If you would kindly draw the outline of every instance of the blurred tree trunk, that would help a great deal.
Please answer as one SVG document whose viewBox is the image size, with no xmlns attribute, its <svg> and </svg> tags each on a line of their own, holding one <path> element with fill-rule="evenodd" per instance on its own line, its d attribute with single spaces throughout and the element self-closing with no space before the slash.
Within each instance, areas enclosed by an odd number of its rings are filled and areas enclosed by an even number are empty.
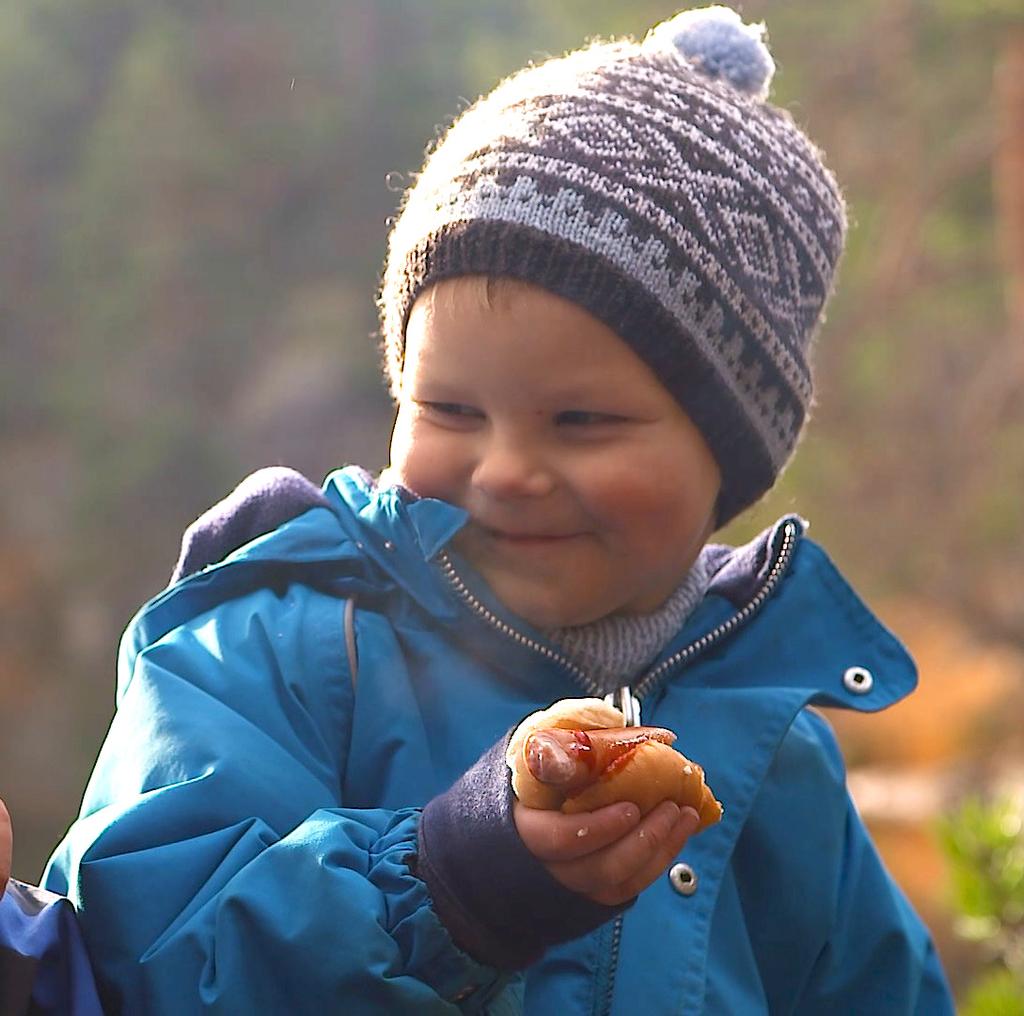
<svg viewBox="0 0 1024 1016">
<path fill-rule="evenodd" d="M 1002 55 L 996 70 L 995 89 L 1000 130 L 1000 141 L 994 165 L 994 189 L 998 220 L 1002 234 L 1002 247 L 1006 273 L 1006 297 L 1011 339 L 1019 351 L 1024 342 L 1024 25 L 1010 33 L 1004 45 Z"/>
<path fill-rule="evenodd" d="M 963 499 L 968 507 L 992 484 L 1006 485 L 1019 513 L 1024 511 L 1024 478 L 1014 469 L 999 468 L 996 449 L 1001 434 L 1024 433 L 1024 23 L 1008 29 L 994 70 L 993 95 L 997 134 L 992 163 L 992 191 L 1004 290 L 1006 322 L 1001 340 L 993 341 L 987 358 L 981 363 L 964 396 L 960 440 L 964 461 L 973 460 L 964 473 L 964 487 L 974 494 Z M 993 558 L 960 593 L 964 611 L 977 630 L 1024 647 L 1024 550 L 1018 541 Z M 961 532 L 970 528 L 970 519 L 962 519 Z M 1008 458 L 1011 463 L 1020 457 L 1012 453 Z"/>
</svg>

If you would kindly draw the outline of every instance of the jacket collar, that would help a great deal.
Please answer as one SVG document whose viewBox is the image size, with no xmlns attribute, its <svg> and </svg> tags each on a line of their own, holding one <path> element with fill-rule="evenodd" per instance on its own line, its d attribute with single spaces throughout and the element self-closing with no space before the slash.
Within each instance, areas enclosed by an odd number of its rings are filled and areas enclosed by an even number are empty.
<svg viewBox="0 0 1024 1016">
<path fill-rule="evenodd" d="M 742 547 L 710 544 L 702 551 L 712 577 L 705 601 L 652 668 L 695 647 L 679 666 L 690 667 L 705 651 L 712 652 L 734 640 L 773 642 L 772 652 L 786 661 L 786 675 L 756 665 L 726 676 L 725 683 L 732 687 L 779 686 L 780 680 L 816 704 L 867 711 L 882 709 L 910 693 L 916 684 L 916 667 L 902 646 L 861 601 L 822 548 L 804 535 L 808 524 L 797 515 L 786 515 Z M 467 519 L 465 511 L 435 499 L 422 499 L 401 487 L 377 488 L 366 471 L 349 469 L 329 477 L 326 489 L 329 498 L 339 497 L 367 528 L 366 543 L 383 540 L 394 549 L 375 556 L 392 579 L 452 621 L 462 621 L 463 612 L 452 613 L 453 590 L 435 562 Z M 459 555 L 452 554 L 458 574 L 493 619 L 527 636 L 528 641 L 546 644 L 545 636 L 505 609 Z M 666 678 L 681 668 L 667 668 Z M 413 553 L 398 553 L 400 547 L 408 547 Z M 753 617 L 764 614 L 756 626 Z"/>
<path fill-rule="evenodd" d="M 808 527 L 807 521 L 796 515 L 786 515 L 746 544 L 738 547 L 722 544 L 707 544 L 702 553 L 707 572 L 711 577 L 708 594 L 723 597 L 740 609 L 752 600 L 768 579 L 777 555 L 781 550 L 787 524 L 795 525 L 798 539 L 802 538 Z"/>
<path fill-rule="evenodd" d="M 806 524 L 796 516 L 786 516 L 741 548 L 710 544 L 703 551 L 713 577 L 705 600 L 654 667 L 683 654 L 680 664 L 665 670 L 666 678 L 734 641 L 767 637 L 790 664 L 787 679 L 804 687 L 813 702 L 869 710 L 884 707 L 911 691 L 917 679 L 912 661 L 901 646 L 858 598 L 820 547 L 803 535 Z M 305 512 L 241 546 L 222 561 L 174 585 L 144 607 L 134 622 L 130 648 L 137 648 L 221 600 L 261 585 L 294 579 L 325 584 L 371 603 L 400 589 L 440 623 L 464 624 L 466 607 L 436 562 L 468 519 L 467 512 L 437 499 L 420 498 L 400 486 L 379 487 L 366 469 L 348 467 L 330 474 L 323 487 L 324 499 Z M 457 555 L 458 573 L 499 624 L 527 634 L 529 642 L 545 644 L 545 637 L 503 607 Z M 716 676 L 716 681 L 747 687 L 780 679 L 757 666 Z M 776 574 L 788 529 L 796 540 L 781 577 Z M 857 667 L 869 674 L 871 687 L 865 691 L 848 672 Z M 531 651 L 498 634 L 512 656 Z M 692 679 L 699 682 L 701 668 L 696 668 Z"/>
<path fill-rule="evenodd" d="M 916 666 L 904 647 L 860 599 L 824 550 L 804 534 L 805 523 L 794 515 L 782 519 L 749 544 L 725 555 L 707 596 L 666 655 L 679 651 L 679 645 L 696 646 L 708 659 L 708 666 L 694 669 L 692 683 L 738 692 L 769 686 L 777 692 L 788 691 L 797 699 L 816 705 L 870 712 L 885 708 L 910 694 L 917 684 Z M 795 525 L 797 534 L 790 559 L 768 596 L 759 601 L 782 547 L 781 537 L 787 525 Z M 714 634 L 731 625 L 733 629 L 717 644 Z M 720 657 L 730 665 L 720 666 L 718 648 L 727 644 L 731 650 Z M 752 616 L 744 620 L 744 612 L 753 610 Z"/>
</svg>

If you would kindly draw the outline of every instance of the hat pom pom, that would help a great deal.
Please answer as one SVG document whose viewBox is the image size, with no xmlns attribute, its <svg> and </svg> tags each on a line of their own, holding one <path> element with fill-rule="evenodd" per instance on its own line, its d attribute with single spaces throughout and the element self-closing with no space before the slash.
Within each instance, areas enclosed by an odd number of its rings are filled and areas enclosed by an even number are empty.
<svg viewBox="0 0 1024 1016">
<path fill-rule="evenodd" d="M 723 79 L 737 91 L 764 100 L 767 96 L 776 66 L 763 39 L 765 28 L 763 24 L 745 24 L 736 12 L 725 6 L 712 6 L 682 12 L 652 28 L 644 42 L 644 47 L 671 52 L 685 60 L 711 79 Z"/>
</svg>

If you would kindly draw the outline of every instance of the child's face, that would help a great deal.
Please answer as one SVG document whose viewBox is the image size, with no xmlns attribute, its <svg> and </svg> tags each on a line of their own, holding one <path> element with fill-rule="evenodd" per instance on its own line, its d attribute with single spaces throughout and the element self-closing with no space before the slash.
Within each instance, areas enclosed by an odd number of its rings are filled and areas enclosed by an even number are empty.
<svg viewBox="0 0 1024 1016">
<path fill-rule="evenodd" d="M 467 510 L 471 519 L 455 543 L 507 607 L 541 629 L 583 624 L 614 613 L 648 613 L 662 604 L 685 576 L 713 528 L 721 474 L 699 431 L 645 363 L 605 325 L 578 306 L 535 286 L 503 283 L 494 302 L 487 302 L 483 278 L 442 281 L 417 299 L 409 321 L 398 413 L 391 444 L 391 476 L 419 495 L 443 499 Z"/>
</svg>

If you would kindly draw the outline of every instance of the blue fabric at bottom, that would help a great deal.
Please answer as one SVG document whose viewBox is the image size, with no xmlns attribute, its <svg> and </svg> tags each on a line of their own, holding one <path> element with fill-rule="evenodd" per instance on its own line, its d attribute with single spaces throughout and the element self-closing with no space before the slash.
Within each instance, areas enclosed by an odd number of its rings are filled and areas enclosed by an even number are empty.
<svg viewBox="0 0 1024 1016">
<path fill-rule="evenodd" d="M 101 1016 L 102 1011 L 72 905 L 65 897 L 11 879 L 0 902 L 0 1016 L 23 1016 L 30 1012 L 35 1016 Z"/>
</svg>

